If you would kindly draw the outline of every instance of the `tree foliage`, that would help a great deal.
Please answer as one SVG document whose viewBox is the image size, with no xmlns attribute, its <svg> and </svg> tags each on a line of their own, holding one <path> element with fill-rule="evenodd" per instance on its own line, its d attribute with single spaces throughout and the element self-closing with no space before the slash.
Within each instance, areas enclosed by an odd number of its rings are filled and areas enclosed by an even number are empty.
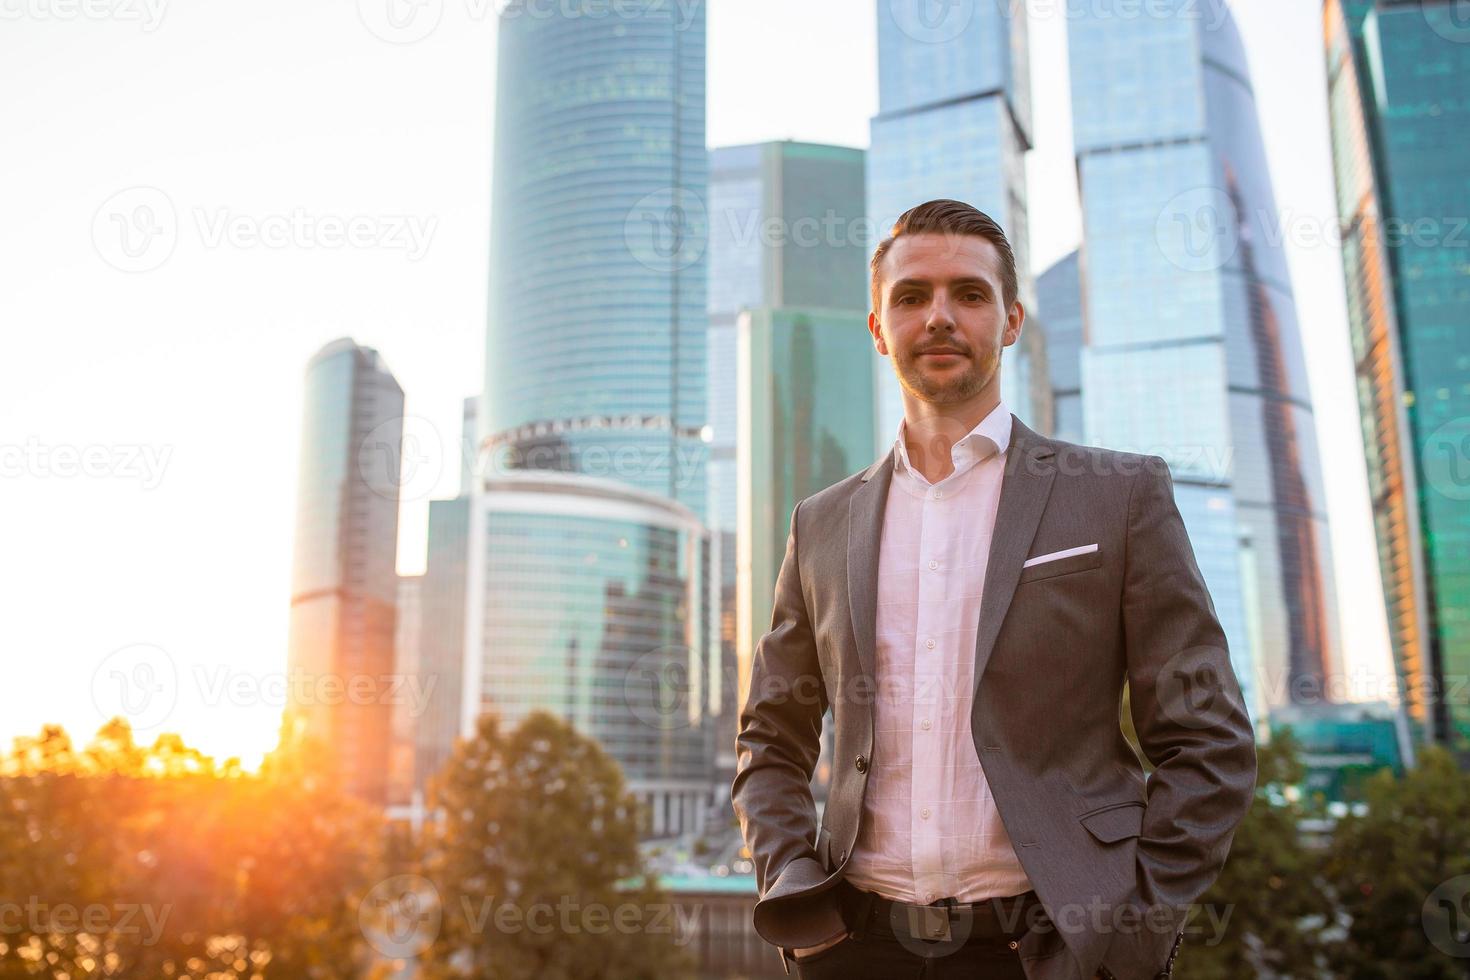
<svg viewBox="0 0 1470 980">
<path fill-rule="evenodd" d="M 507 732 L 492 714 L 481 717 L 475 737 L 462 741 L 435 787 L 434 802 L 444 816 L 425 837 L 423 868 L 442 904 L 442 925 L 424 959 L 430 976 L 554 980 L 626 980 L 680 976 L 690 965 L 679 945 L 673 904 L 650 882 L 638 850 L 639 809 L 616 763 L 597 744 L 551 714 L 536 712 Z"/>
<path fill-rule="evenodd" d="M 234 759 L 220 766 L 173 735 L 160 736 L 150 747 L 138 745 L 125 721 L 107 723 L 80 752 L 61 728 L 47 727 L 36 738 L 21 738 L 0 765 L 0 915 L 0 977 L 89 977 L 332 978 L 358 976 L 362 949 L 354 902 L 372 876 L 379 818 L 313 773 L 309 745 L 285 746 L 267 758 L 259 774 L 245 774 Z"/>
</svg>

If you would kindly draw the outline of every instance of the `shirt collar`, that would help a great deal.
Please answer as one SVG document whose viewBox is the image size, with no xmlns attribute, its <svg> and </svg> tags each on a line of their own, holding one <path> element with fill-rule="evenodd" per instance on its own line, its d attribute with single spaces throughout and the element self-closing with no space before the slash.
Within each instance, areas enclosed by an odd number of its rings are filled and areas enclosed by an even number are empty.
<svg viewBox="0 0 1470 980">
<path fill-rule="evenodd" d="M 1012 428 L 1012 416 L 1003 400 L 970 431 L 951 447 L 951 458 L 956 472 L 974 462 L 982 461 L 992 455 L 1004 454 L 1009 446 Z M 905 441 L 907 418 L 900 420 L 894 451 L 896 467 L 912 472 Z"/>
</svg>

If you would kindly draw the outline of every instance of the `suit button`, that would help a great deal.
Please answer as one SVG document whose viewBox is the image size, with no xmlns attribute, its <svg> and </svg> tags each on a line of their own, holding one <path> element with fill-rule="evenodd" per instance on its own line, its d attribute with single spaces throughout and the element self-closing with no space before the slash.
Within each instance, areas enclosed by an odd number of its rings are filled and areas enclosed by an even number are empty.
<svg viewBox="0 0 1470 980">
<path fill-rule="evenodd" d="M 868 769 L 868 761 L 865 756 L 861 755 L 856 757 L 855 766 L 856 770 L 861 773 L 865 773 Z"/>
</svg>

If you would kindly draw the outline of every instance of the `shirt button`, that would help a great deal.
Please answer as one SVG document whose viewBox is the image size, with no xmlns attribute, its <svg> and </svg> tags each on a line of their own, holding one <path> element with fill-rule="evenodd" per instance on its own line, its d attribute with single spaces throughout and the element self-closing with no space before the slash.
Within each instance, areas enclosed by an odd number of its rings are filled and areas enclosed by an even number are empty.
<svg viewBox="0 0 1470 980">
<path fill-rule="evenodd" d="M 926 898 L 929 903 L 933 903 L 937 897 L 935 892 L 930 891 L 926 894 Z"/>
<path fill-rule="evenodd" d="M 926 648 L 930 649 L 934 649 L 936 645 L 936 641 L 932 638 L 927 638 L 925 644 Z"/>
<path fill-rule="evenodd" d="M 939 564 L 937 560 L 930 560 L 928 564 L 929 569 L 934 570 L 938 568 Z"/>
<path fill-rule="evenodd" d="M 930 815 L 930 810 L 926 806 L 925 808 L 921 808 L 920 813 L 922 819 L 928 819 Z"/>
<path fill-rule="evenodd" d="M 936 490 L 934 493 L 934 497 L 937 499 L 942 498 L 943 494 L 942 491 Z"/>
<path fill-rule="evenodd" d="M 921 728 L 926 731 L 931 729 L 931 721 L 927 718 L 922 720 L 921 724 Z"/>
</svg>

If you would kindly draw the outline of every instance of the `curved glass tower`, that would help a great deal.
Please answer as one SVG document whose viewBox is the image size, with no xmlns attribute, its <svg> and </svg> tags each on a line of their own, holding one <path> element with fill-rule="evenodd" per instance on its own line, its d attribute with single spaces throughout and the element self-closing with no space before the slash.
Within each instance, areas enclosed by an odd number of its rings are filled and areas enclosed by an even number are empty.
<svg viewBox="0 0 1470 980">
<path fill-rule="evenodd" d="M 1465 215 L 1470 215 L 1470 179 L 1465 166 L 1470 144 L 1470 31 L 1455 4 L 1446 0 L 1407 3 L 1388 0 L 1325 0 L 1324 19 L 1331 121 L 1349 317 L 1370 489 L 1395 671 L 1414 740 L 1445 743 L 1470 767 L 1470 704 L 1451 693 L 1470 667 L 1470 344 L 1465 328 L 1470 315 Z"/>
<path fill-rule="evenodd" d="M 514 4 L 501 13 L 485 384 L 479 423 L 479 460 L 470 509 L 463 726 L 468 730 L 483 710 L 513 723 L 536 708 L 554 712 L 603 745 L 649 808 L 654 836 L 700 828 L 715 797 L 709 698 L 713 590 L 705 512 L 707 170 L 705 139 L 705 26 L 702 2 L 538 13 Z"/>
<path fill-rule="evenodd" d="M 1231 646 L 1236 672 L 1256 708 L 1322 700 L 1334 693 L 1329 680 L 1340 672 L 1331 556 L 1314 422 L 1294 304 L 1246 58 L 1237 29 L 1223 0 L 1176 0 L 1154 5 L 1157 14 L 1128 18 L 1102 16 L 1084 0 L 1069 0 L 1069 35 L 1074 134 L 1085 230 L 1079 272 L 1084 343 L 1080 362 L 1086 442 L 1161 455 L 1170 462 L 1180 506 Z"/>
<path fill-rule="evenodd" d="M 471 505 L 468 591 L 479 600 L 470 617 L 463 711 L 468 720 L 490 709 L 511 725 L 538 708 L 559 715 L 596 740 L 621 765 L 631 789 L 649 808 L 651 834 L 658 836 L 702 829 L 712 798 L 710 772 L 714 751 L 708 708 L 713 680 L 709 656 L 716 598 L 711 589 L 709 537 L 700 521 L 683 505 L 612 481 L 572 474 L 519 472 L 485 479 Z"/>
<path fill-rule="evenodd" d="M 500 18 L 488 332 L 481 441 L 495 469 L 543 469 L 595 473 L 674 499 L 704 517 L 706 282 L 705 14 L 703 4 L 637 5 L 636 14 L 534 16 L 514 5 Z"/>
</svg>

